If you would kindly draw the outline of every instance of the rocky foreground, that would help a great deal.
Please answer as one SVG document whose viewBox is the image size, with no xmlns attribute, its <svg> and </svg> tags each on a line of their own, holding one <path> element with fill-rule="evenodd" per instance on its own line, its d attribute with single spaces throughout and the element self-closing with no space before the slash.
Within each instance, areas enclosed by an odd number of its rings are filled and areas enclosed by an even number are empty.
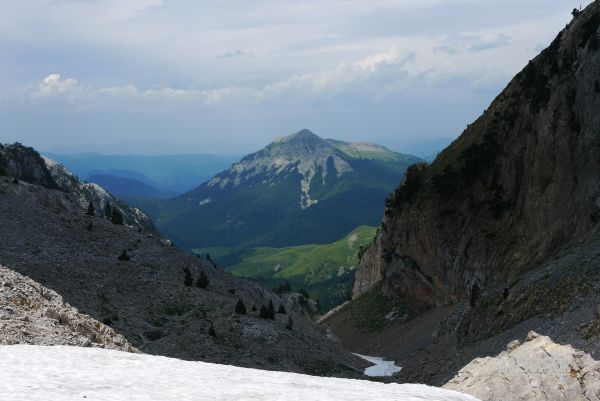
<svg viewBox="0 0 600 401">
<path fill-rule="evenodd" d="M 577 401 L 591 401 L 600 400 L 600 362 L 594 360 L 591 356 L 568 345 L 558 345 L 548 337 L 530 331 L 525 343 L 521 344 L 516 340 L 509 344 L 506 351 L 495 357 L 477 358 L 460 370 L 457 376 L 447 383 L 444 388 L 460 391 L 479 397 L 483 401 L 495 401 L 499 400 L 510 401 L 524 400 L 529 401 L 556 401 L 560 400 Z"/>
<path fill-rule="evenodd" d="M 59 294 L 35 282 L 29 278 L 0 265 L 0 344 L 70 345 L 75 346 L 104 348 L 130 352 L 139 352 L 122 335 L 115 333 L 113 329 L 70 306 Z"/>
</svg>

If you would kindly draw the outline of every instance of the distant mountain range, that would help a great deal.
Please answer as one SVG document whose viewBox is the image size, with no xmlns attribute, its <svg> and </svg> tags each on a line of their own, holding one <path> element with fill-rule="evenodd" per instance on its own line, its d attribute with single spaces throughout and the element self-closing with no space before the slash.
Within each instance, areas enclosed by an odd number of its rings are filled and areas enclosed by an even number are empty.
<svg viewBox="0 0 600 401">
<path fill-rule="evenodd" d="M 105 174 L 99 174 L 88 177 L 87 181 L 100 185 L 114 195 L 124 198 L 133 198 L 140 197 L 154 199 L 161 199 L 175 197 L 177 193 L 159 189 L 146 183 L 135 179 Z"/>
<path fill-rule="evenodd" d="M 231 166 L 231 164 L 238 160 L 239 156 L 201 154 L 179 155 L 109 155 L 93 153 L 69 154 L 43 153 L 48 157 L 61 163 L 80 178 L 91 182 L 90 176 L 105 175 L 136 180 L 160 190 L 170 193 L 180 194 L 190 190 L 209 179 L 215 174 Z"/>
<path fill-rule="evenodd" d="M 408 155 L 396 153 L 384 147 L 367 143 L 351 143 L 321 138 L 308 130 L 303 130 L 295 134 L 278 139 L 259 151 L 244 157 L 240 161 L 195 189 L 169 201 L 140 205 L 149 211 L 158 227 L 181 246 L 188 248 L 223 246 L 247 247 L 268 246 L 280 247 L 312 243 L 329 243 L 334 242 L 359 226 L 379 224 L 385 198 L 400 182 L 407 167 L 421 159 Z"/>
</svg>

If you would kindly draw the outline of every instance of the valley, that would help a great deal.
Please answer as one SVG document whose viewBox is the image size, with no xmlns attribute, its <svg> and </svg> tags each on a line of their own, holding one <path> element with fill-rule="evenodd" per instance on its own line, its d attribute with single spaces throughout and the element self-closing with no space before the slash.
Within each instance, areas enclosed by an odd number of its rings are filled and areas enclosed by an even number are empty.
<svg viewBox="0 0 600 401">
<path fill-rule="evenodd" d="M 390 27 L 382 14 L 368 14 L 367 10 L 385 10 L 396 27 L 399 13 L 430 12 L 438 23 L 453 19 L 446 3 L 387 6 L 344 4 L 362 18 L 377 20 L 377 34 L 344 31 L 345 13 L 337 13 L 339 25 L 310 13 L 320 4 L 287 4 L 285 19 L 278 4 L 266 9 L 257 2 L 230 26 L 243 31 L 251 45 L 272 26 L 262 12 L 277 22 L 277 29 L 254 50 L 215 50 L 223 32 L 240 42 L 240 36 L 216 22 L 209 26 L 216 47 L 208 49 L 197 35 L 194 54 L 176 57 L 180 42 L 170 44 L 177 75 L 143 89 L 153 68 L 169 69 L 166 63 L 147 57 L 136 84 L 104 87 L 105 76 L 85 84 L 56 74 L 12 92 L 0 107 L 38 107 L 57 121 L 42 119 L 64 153 L 42 152 L 19 141 L 0 141 L 0 398 L 10 401 L 117 400 L 600 401 L 600 0 L 551 14 L 524 11 L 508 25 L 489 25 L 501 17 L 493 4 L 473 4 L 468 13 L 456 2 L 451 9 L 479 19 L 485 29 L 466 33 L 473 21 L 463 18 L 460 32 L 443 25 L 422 35 L 403 36 Z M 122 21 L 164 23 L 177 0 L 144 6 L 106 3 L 98 18 L 110 20 L 111 35 L 122 33 Z M 513 76 L 461 134 L 431 131 L 453 126 L 455 115 L 499 79 L 486 75 L 490 57 L 501 74 Z M 393 48 L 315 74 L 312 63 L 383 43 L 383 32 Z M 157 132 L 168 141 L 117 141 L 122 131 L 94 133 L 123 120 L 122 130 Z M 202 22 L 219 4 L 199 5 L 185 4 L 193 12 L 169 22 Z M 311 16 L 310 33 L 301 29 L 302 42 L 293 43 L 277 35 Z M 277 130 L 307 120 L 326 135 L 338 132 L 338 139 L 322 137 L 307 128 L 278 137 Z M 287 80 L 270 82 L 271 76 L 284 76 L 282 53 L 292 61 L 301 53 L 303 62 Z M 85 149 L 82 138 L 92 141 L 90 149 L 123 149 L 112 155 L 92 153 L 69 154 L 67 149 Z M 553 24 L 560 21 L 550 44 L 528 34 Z M 61 2 L 53 10 L 70 16 L 92 4 Z M 81 117 L 95 129 L 75 135 L 67 128 Z M 375 130 L 392 116 L 395 138 Z M 403 145 L 420 156 L 392 151 L 379 143 Z M 79 115 L 69 120 L 60 107 L 72 107 Z M 465 81 L 457 92 L 442 80 Z M 531 59 L 515 69 L 514 59 L 531 54 Z M 148 35 L 158 55 L 165 44 Z M 228 129 L 211 131 L 217 120 L 227 122 Z M 178 37 L 163 24 L 164 40 Z M 133 23 L 136 38 L 149 28 Z M 311 42 L 328 37 L 327 46 L 318 48 Z M 119 108 L 122 95 L 136 101 Z M 247 149 L 245 156 L 227 155 L 237 149 Z M 52 128 L 61 119 L 67 133 Z"/>
</svg>

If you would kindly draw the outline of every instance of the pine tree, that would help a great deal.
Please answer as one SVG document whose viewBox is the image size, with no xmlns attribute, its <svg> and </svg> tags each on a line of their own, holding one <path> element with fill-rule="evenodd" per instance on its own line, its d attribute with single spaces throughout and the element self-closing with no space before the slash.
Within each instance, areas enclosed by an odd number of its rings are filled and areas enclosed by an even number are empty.
<svg viewBox="0 0 600 401">
<path fill-rule="evenodd" d="M 269 318 L 268 316 L 268 312 L 267 307 L 263 305 L 263 306 L 260 307 L 259 316 L 259 318 L 265 319 Z"/>
<path fill-rule="evenodd" d="M 126 250 L 123 250 L 121 254 L 119 255 L 118 259 L 124 261 L 129 261 L 130 259 L 129 255 L 127 254 Z"/>
<path fill-rule="evenodd" d="M 278 309 L 277 312 L 277 313 L 282 314 L 286 314 L 286 310 L 283 304 L 281 304 Z"/>
<path fill-rule="evenodd" d="M 267 317 L 271 319 L 274 319 L 275 317 L 275 312 L 274 307 L 272 301 L 273 300 L 270 300 L 267 309 Z"/>
<path fill-rule="evenodd" d="M 287 328 L 285 329 L 292 330 L 293 328 L 293 321 L 291 315 L 290 317 L 289 315 L 288 320 L 285 327 Z"/>
<path fill-rule="evenodd" d="M 235 312 L 238 314 L 246 314 L 246 309 L 245 305 L 241 299 L 239 299 L 235 307 Z"/>
<path fill-rule="evenodd" d="M 89 202 L 89 204 L 86 213 L 88 216 L 92 216 L 92 218 L 95 214 L 95 209 L 92 203 L 93 202 Z"/>
<path fill-rule="evenodd" d="M 199 288 L 204 289 L 208 286 L 210 281 L 209 281 L 208 277 L 204 271 L 202 269 L 196 282 L 196 286 Z"/>
<path fill-rule="evenodd" d="M 254 313 L 255 312 L 257 311 L 256 305 L 253 305 L 251 309 Z"/>
<path fill-rule="evenodd" d="M 209 329 L 208 334 L 213 337 L 216 337 L 216 333 L 214 329 L 214 325 L 213 327 L 212 323 Z"/>
<path fill-rule="evenodd" d="M 184 280 L 184 285 L 188 287 L 192 286 L 193 282 L 193 279 L 190 271 L 189 268 L 186 267 L 183 269 L 185 277 Z"/>
<path fill-rule="evenodd" d="M 112 216 L 112 210 L 109 202 L 107 201 L 104 208 L 104 214 L 106 218 L 110 219 Z"/>
<path fill-rule="evenodd" d="M 116 208 L 113 208 L 112 211 L 111 221 L 115 224 L 118 225 L 123 225 L 124 223 L 122 215 Z"/>
</svg>

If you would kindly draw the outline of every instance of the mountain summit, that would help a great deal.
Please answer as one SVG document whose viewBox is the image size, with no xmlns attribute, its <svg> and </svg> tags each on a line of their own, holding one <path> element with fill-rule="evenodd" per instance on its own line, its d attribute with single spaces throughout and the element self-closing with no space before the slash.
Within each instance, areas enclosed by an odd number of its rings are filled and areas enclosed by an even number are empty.
<svg viewBox="0 0 600 401">
<path fill-rule="evenodd" d="M 187 247 L 258 245 L 281 246 L 335 241 L 362 224 L 378 224 L 381 202 L 398 183 L 407 166 L 419 160 L 416 157 L 400 154 L 378 145 L 362 143 L 351 143 L 321 138 L 307 129 L 277 139 L 264 148 L 243 158 L 229 169 L 218 174 L 206 183 L 166 204 L 155 219 L 158 226 L 179 243 Z"/>
</svg>

